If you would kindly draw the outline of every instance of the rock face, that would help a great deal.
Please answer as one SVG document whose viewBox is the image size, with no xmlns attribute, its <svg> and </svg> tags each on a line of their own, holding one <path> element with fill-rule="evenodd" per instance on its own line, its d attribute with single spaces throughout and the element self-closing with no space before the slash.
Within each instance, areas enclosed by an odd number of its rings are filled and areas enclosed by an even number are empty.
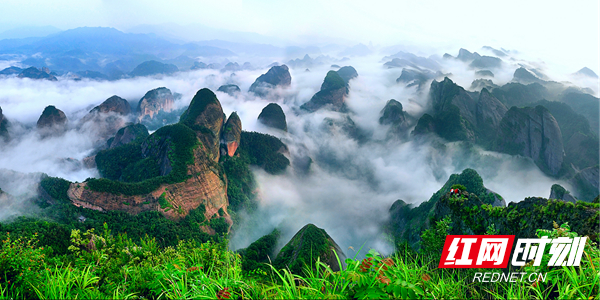
<svg viewBox="0 0 600 300">
<path fill-rule="evenodd" d="M 419 90 L 430 80 L 442 75 L 440 72 L 434 73 L 430 71 L 426 70 L 421 70 L 409 69 L 403 68 L 400 76 L 396 80 L 397 83 L 403 83 L 407 85 L 407 87 L 417 86 Z"/>
<path fill-rule="evenodd" d="M 8 128 L 9 124 L 8 120 L 5 118 L 2 112 L 2 108 L 0 106 L 0 142 L 4 142 L 8 140 L 9 138 Z"/>
<path fill-rule="evenodd" d="M 225 133 L 224 140 L 235 140 L 235 132 L 241 129 L 241 123 L 235 114 L 224 128 L 232 128 L 222 130 L 224 115 L 219 101 L 209 89 L 203 89 L 198 91 L 188 108 L 182 116 L 179 123 L 163 127 L 144 139 L 140 144 L 130 143 L 106 151 L 115 151 L 119 149 L 132 149 L 139 152 L 139 158 L 125 167 L 123 175 L 128 168 L 133 167 L 134 172 L 144 170 L 148 164 L 154 164 L 158 170 L 156 176 L 166 176 L 171 178 L 151 190 L 143 188 L 138 192 L 131 192 L 129 186 L 137 186 L 138 180 L 127 183 L 125 192 L 111 192 L 126 183 L 115 181 L 96 181 L 71 184 L 67 194 L 73 204 L 101 211 L 114 210 L 126 211 L 131 214 L 137 214 L 144 211 L 158 211 L 167 217 L 176 220 L 184 217 L 192 210 L 205 205 L 205 216 L 208 220 L 222 208 L 228 219 L 227 210 L 228 204 L 226 179 L 220 168 L 215 167 L 218 160 L 221 132 L 232 133 L 233 139 Z M 118 133 L 111 143 L 120 143 L 133 138 L 139 124 L 128 126 Z M 145 186 L 150 185 L 160 177 L 139 178 Z M 103 190 L 100 184 L 109 185 L 114 188 Z M 96 188 L 91 186 L 92 182 L 96 184 Z"/>
<path fill-rule="evenodd" d="M 141 124 L 131 124 L 118 130 L 114 138 L 108 139 L 107 144 L 108 148 L 113 148 L 130 143 L 136 141 L 140 141 L 144 139 L 149 136 L 149 132 L 145 126 Z"/>
<path fill-rule="evenodd" d="M 51 105 L 46 107 L 37 122 L 37 127 L 40 132 L 43 136 L 52 135 L 59 135 L 65 132 L 67 128 L 67 124 L 68 120 L 64 112 L 58 109 L 54 106 Z"/>
<path fill-rule="evenodd" d="M 156 61 L 152 60 L 148 61 L 142 63 L 135 67 L 133 71 L 129 75 L 133 77 L 142 76 L 148 76 L 162 74 L 167 75 L 172 74 L 179 71 L 176 65 L 170 64 L 166 64 Z"/>
<path fill-rule="evenodd" d="M 544 82 L 526 69 L 522 67 L 521 67 L 516 70 L 515 70 L 512 81 L 514 82 L 518 82 L 523 84 L 538 83 Z"/>
<path fill-rule="evenodd" d="M 430 96 L 433 106 L 434 117 L 436 125 L 440 123 L 440 126 L 436 126 L 436 130 L 437 134 L 446 139 L 451 141 L 462 140 L 475 140 L 476 111 L 477 101 L 471 98 L 469 94 L 461 87 L 456 84 L 446 77 L 442 82 L 433 81 L 430 90 Z"/>
<path fill-rule="evenodd" d="M 230 157 L 234 156 L 240 144 L 241 135 L 242 129 L 242 124 L 240 119 L 236 112 L 233 112 L 229 117 L 223 128 L 222 137 L 223 153 L 220 155 L 227 155 Z"/>
<path fill-rule="evenodd" d="M 476 52 L 472 53 L 469 51 L 463 48 L 461 48 L 460 50 L 459 48 L 459 53 L 457 57 L 457 59 L 461 60 L 466 62 L 475 60 L 476 59 L 482 57 Z"/>
<path fill-rule="evenodd" d="M 137 111 L 138 109 L 138 120 L 140 121 L 145 118 L 149 119 L 153 119 L 155 115 L 161 111 L 166 112 L 171 112 L 174 108 L 174 99 L 173 95 L 170 90 L 164 87 L 159 87 L 161 88 L 154 89 L 146 93 L 143 98 L 139 100 Z"/>
<path fill-rule="evenodd" d="M 80 123 L 81 125 L 97 135 L 99 139 L 103 141 L 114 135 L 120 128 L 124 127 L 127 121 L 127 118 L 131 111 L 131 108 L 128 102 L 124 99 L 114 95 L 106 100 L 101 104 L 95 107 L 85 116 L 81 119 Z"/>
<path fill-rule="evenodd" d="M 231 96 L 235 96 L 241 92 L 241 90 L 237 85 L 231 84 L 226 84 L 228 85 L 223 85 L 218 88 L 217 91 L 225 93 Z"/>
<path fill-rule="evenodd" d="M 495 138 L 498 125 L 507 110 L 503 104 L 483 87 L 477 100 L 471 96 L 475 93 L 469 93 L 446 77 L 443 81 L 439 82 L 434 80 L 431 85 L 430 92 L 430 96 L 433 106 L 433 115 L 426 114 L 421 118 L 427 118 L 419 121 L 413 133 L 416 134 L 430 132 L 433 130 L 440 136 L 451 141 L 465 140 L 477 142 L 485 146 L 491 143 Z"/>
<path fill-rule="evenodd" d="M 180 118 L 180 123 L 184 124 L 191 128 L 197 133 L 197 137 L 207 149 L 208 155 L 215 161 L 219 160 L 220 150 L 219 152 L 220 144 L 221 130 L 225 121 L 225 117 L 221 106 L 216 96 L 211 90 L 205 88 L 198 91 L 192 100 L 188 108 Z"/>
<path fill-rule="evenodd" d="M 542 170 L 551 175 L 556 176 L 560 170 L 564 156 L 564 150 L 561 131 L 556 120 L 548 110 L 542 106 L 537 106 L 534 108 L 527 107 L 523 108 L 512 107 L 506 114 L 500 123 L 494 149 L 498 151 L 514 155 L 520 155 L 532 158 L 534 161 Z"/>
<path fill-rule="evenodd" d="M 212 170 L 212 163 L 207 159 L 204 151 L 199 148 L 194 150 L 194 164 L 188 166 L 188 174 L 193 174 L 190 178 L 183 182 L 172 184 L 163 184 L 157 189 L 147 194 L 129 196 L 121 194 L 115 194 L 107 192 L 98 192 L 86 187 L 88 183 L 72 183 L 67 194 L 74 205 L 101 211 L 118 210 L 125 211 L 133 215 L 146 211 L 159 211 L 168 218 L 177 220 L 186 216 L 190 210 L 195 209 L 203 203 L 206 207 L 205 218 L 210 219 L 221 208 L 226 211 L 228 204 L 226 189 L 226 184 L 220 179 L 219 174 Z M 174 209 L 161 208 L 161 198 L 169 203 Z"/>
<path fill-rule="evenodd" d="M 583 200 L 587 201 L 591 201 L 600 194 L 600 186 L 599 182 L 600 176 L 600 169 L 598 165 L 592 167 L 586 168 L 578 172 L 569 182 L 577 189 L 577 198 Z"/>
<path fill-rule="evenodd" d="M 489 93 L 487 89 L 483 88 L 480 93 L 479 99 L 476 105 L 476 116 L 477 122 L 476 122 L 479 135 L 483 140 L 488 141 L 495 138 L 495 132 L 504 116 L 508 110 L 499 100 Z"/>
<path fill-rule="evenodd" d="M 128 102 L 124 99 L 115 95 L 112 96 L 103 102 L 103 103 L 93 108 L 89 113 L 102 113 L 106 114 L 112 112 L 123 116 L 127 115 L 131 113 L 131 108 Z"/>
<path fill-rule="evenodd" d="M 319 228 L 312 224 L 307 224 L 299 231 L 293 237 L 281 250 L 277 256 L 273 264 L 277 269 L 288 267 L 291 272 L 297 274 L 301 274 L 305 264 L 312 265 L 319 258 L 323 262 L 330 266 L 333 271 L 339 271 L 343 266 L 339 266 L 335 253 L 338 256 L 341 262 L 345 262 L 345 255 L 341 249 L 333 239 L 327 234 L 325 230 Z"/>
<path fill-rule="evenodd" d="M 430 133 L 435 133 L 436 131 L 434 117 L 429 114 L 424 114 L 418 121 L 416 126 L 412 133 L 412 135 L 422 135 Z"/>
<path fill-rule="evenodd" d="M 40 79 L 44 79 L 52 81 L 56 81 L 58 80 L 55 75 L 51 73 L 49 69 L 44 67 L 41 70 L 34 67 L 30 67 L 30 68 L 25 69 L 17 76 L 20 78 Z"/>
<path fill-rule="evenodd" d="M 274 66 L 270 68 L 266 74 L 260 75 L 248 90 L 260 97 L 267 96 L 272 89 L 279 87 L 285 88 L 291 86 L 291 76 L 289 72 L 289 68 L 286 65 Z"/>
<path fill-rule="evenodd" d="M 269 103 L 261 112 L 258 117 L 258 121 L 267 126 L 285 131 L 287 131 L 287 127 L 286 118 L 285 114 L 280 106 L 276 103 Z"/>
<path fill-rule="evenodd" d="M 356 70 L 351 66 L 344 66 L 337 70 L 338 75 L 343 79 L 346 84 L 348 84 L 351 79 L 358 77 L 358 74 Z"/>
<path fill-rule="evenodd" d="M 404 111 L 401 103 L 393 99 L 392 99 L 387 102 L 385 106 L 381 112 L 381 116 L 378 122 L 383 125 L 391 125 L 390 133 L 397 135 L 404 131 L 409 127 L 406 113 Z"/>
<path fill-rule="evenodd" d="M 486 79 L 477 79 L 472 82 L 470 87 L 469 90 L 474 91 L 480 91 L 484 88 L 490 90 L 500 87 L 495 84 L 494 84 L 492 80 Z"/>
<path fill-rule="evenodd" d="M 550 199 L 564 200 L 565 201 L 574 203 L 578 200 L 569 193 L 565 188 L 558 184 L 553 184 L 551 188 L 551 192 L 549 198 Z"/>
<path fill-rule="evenodd" d="M 348 88 L 343 78 L 335 71 L 329 71 L 326 76 L 319 92 L 314 95 L 311 100 L 301 106 L 301 109 L 311 112 L 316 111 L 324 107 L 334 111 L 342 111 L 346 109 L 345 104 L 345 98 L 348 92 Z"/>
</svg>

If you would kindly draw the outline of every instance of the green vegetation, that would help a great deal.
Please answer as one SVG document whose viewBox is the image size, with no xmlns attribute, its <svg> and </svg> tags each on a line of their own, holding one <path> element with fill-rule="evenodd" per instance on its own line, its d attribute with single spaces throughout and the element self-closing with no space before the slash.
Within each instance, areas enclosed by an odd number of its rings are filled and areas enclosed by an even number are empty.
<svg viewBox="0 0 600 300">
<path fill-rule="evenodd" d="M 240 145 L 237 151 L 241 156 L 247 159 L 250 164 L 260 166 L 267 172 L 271 174 L 279 174 L 285 171 L 290 162 L 280 151 L 287 149 L 285 145 L 277 138 L 270 135 L 253 132 L 247 132 L 243 131 L 241 135 Z"/>
<path fill-rule="evenodd" d="M 334 71 L 329 71 L 327 74 L 321 87 L 321 90 L 331 90 L 338 89 L 346 87 L 346 83 L 342 77 L 340 76 L 338 72 Z"/>
<path fill-rule="evenodd" d="M 524 106 L 543 99 L 548 98 L 549 94 L 548 90 L 545 87 L 538 83 L 533 83 L 526 85 L 518 83 L 509 83 L 499 88 L 493 89 L 492 94 L 508 108 L 515 106 Z"/>
<path fill-rule="evenodd" d="M 40 246 L 37 235 L 18 238 L 6 236 L 0 246 L 0 267 L 3 271 L 0 280 L 0 298 L 40 298 L 45 299 L 106 298 L 121 299 L 140 298 L 163 299 L 392 299 L 508 299 L 545 299 L 549 298 L 570 299 L 597 299 L 599 291 L 600 252 L 595 244 L 586 244 L 580 267 L 559 267 L 546 270 L 526 266 L 516 272 L 548 272 L 546 282 L 520 282 L 472 283 L 475 272 L 489 272 L 489 269 L 437 269 L 438 255 L 417 254 L 411 251 L 399 252 L 386 258 L 371 249 L 364 259 L 346 259 L 346 268 L 338 272 L 334 271 L 325 263 L 319 260 L 305 267 L 305 275 L 294 275 L 286 269 L 279 269 L 265 263 L 266 271 L 250 272 L 243 271 L 244 261 L 238 254 L 227 251 L 227 242 L 198 244 L 183 240 L 170 247 L 161 247 L 158 240 L 146 237 L 136 242 L 124 234 L 113 235 L 105 223 L 97 234 L 95 230 L 72 230 L 67 237 L 68 252 L 58 256 L 47 247 Z M 547 235 L 551 237 L 576 236 L 566 223 L 547 231 L 538 230 L 538 236 Z"/>
<path fill-rule="evenodd" d="M 288 268 L 294 274 L 301 274 L 306 264 L 310 265 L 319 258 L 323 261 L 331 260 L 330 253 L 331 249 L 334 245 L 330 236 L 324 230 L 319 228 L 312 224 L 308 224 L 299 231 L 281 250 L 272 264 L 278 269 Z"/>
<path fill-rule="evenodd" d="M 253 191 L 255 190 L 256 184 L 252 173 L 249 168 L 249 159 L 244 154 L 239 156 L 229 157 L 230 156 L 223 157 L 223 170 L 227 177 L 227 193 L 229 201 L 229 206 L 231 210 L 236 211 L 242 208 L 252 209 L 255 204 Z"/>
<path fill-rule="evenodd" d="M 41 188 L 52 198 L 69 204 L 69 199 L 67 193 L 71 182 L 68 181 L 61 178 L 50 177 L 44 174 L 41 179 L 40 184 Z"/>
<path fill-rule="evenodd" d="M 441 137 L 451 141 L 469 140 L 471 132 L 471 136 L 473 131 L 470 131 L 470 124 L 462 117 L 460 113 L 460 109 L 456 106 L 452 104 L 447 104 L 447 108 L 436 115 L 436 117 L 434 120 L 434 127 L 437 134 Z"/>
<path fill-rule="evenodd" d="M 174 124 L 161 128 L 148 137 L 142 144 L 127 144 L 110 150 L 106 150 L 110 157 L 128 157 L 127 150 L 131 147 L 130 151 L 139 151 L 139 156 L 135 154 L 129 154 L 133 158 L 121 160 L 114 158 L 106 161 L 106 170 L 117 170 L 123 168 L 119 176 L 122 180 L 123 174 L 128 175 L 128 180 L 143 179 L 137 182 L 124 182 L 109 179 L 115 177 L 95 179 L 88 179 L 87 184 L 93 191 L 116 193 L 127 195 L 137 195 L 150 193 L 155 190 L 162 184 L 171 184 L 185 181 L 188 177 L 187 172 L 187 166 L 194 163 L 194 157 L 193 150 L 197 143 L 195 132 L 185 125 L 179 124 Z M 167 156 L 172 168 L 171 172 L 163 176 L 156 176 L 159 170 L 156 161 L 161 157 Z M 151 156 L 141 160 L 141 151 L 143 147 L 148 149 Z M 116 152 L 124 155 L 112 155 Z"/>
<path fill-rule="evenodd" d="M 247 272 L 250 272 L 254 270 L 261 270 L 265 272 L 271 269 L 264 263 L 270 263 L 274 260 L 276 247 L 281 232 L 275 228 L 271 233 L 260 238 L 251 244 L 246 248 L 240 251 L 242 255 L 242 269 Z"/>
<path fill-rule="evenodd" d="M 142 153 L 140 143 L 128 143 L 114 148 L 101 151 L 97 154 L 95 159 L 99 173 L 103 177 L 112 180 L 120 180 L 123 171 L 128 165 L 133 164 L 142 159 Z"/>
<path fill-rule="evenodd" d="M 199 90 L 193 98 L 187 110 L 181 115 L 180 119 L 180 123 L 184 124 L 193 129 L 196 125 L 195 126 L 196 119 L 201 113 L 205 111 L 206 107 L 210 104 L 219 103 L 217 98 L 215 94 L 208 88 L 204 88 Z"/>
</svg>

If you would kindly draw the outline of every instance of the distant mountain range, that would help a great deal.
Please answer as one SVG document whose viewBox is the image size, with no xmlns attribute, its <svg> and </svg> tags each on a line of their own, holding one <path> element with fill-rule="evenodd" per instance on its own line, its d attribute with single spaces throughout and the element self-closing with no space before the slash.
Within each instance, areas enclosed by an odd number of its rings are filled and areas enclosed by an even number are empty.
<svg viewBox="0 0 600 300">
<path fill-rule="evenodd" d="M 107 74 L 119 73 L 128 73 L 142 62 L 152 60 L 160 61 L 172 59 L 182 56 L 195 57 L 221 56 L 225 58 L 236 54 L 229 50 L 208 45 L 201 45 L 193 43 L 179 44 L 158 37 L 154 35 L 125 33 L 113 28 L 97 27 L 82 27 L 64 31 L 40 38 L 8 39 L 0 40 L 0 55 L 17 55 L 26 57 L 21 63 L 39 68 L 49 67 L 58 73 L 90 71 L 95 71 Z"/>
</svg>

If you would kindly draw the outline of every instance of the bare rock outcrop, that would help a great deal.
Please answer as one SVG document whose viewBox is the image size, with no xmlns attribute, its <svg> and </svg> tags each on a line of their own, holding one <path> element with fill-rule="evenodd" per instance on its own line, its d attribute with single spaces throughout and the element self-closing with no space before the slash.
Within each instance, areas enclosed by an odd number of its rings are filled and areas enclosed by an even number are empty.
<svg viewBox="0 0 600 300">
<path fill-rule="evenodd" d="M 2 108 L 0 106 L 0 142 L 4 142 L 8 140 L 9 138 L 8 128 L 9 124 L 8 120 L 5 117 L 2 112 Z"/>
<path fill-rule="evenodd" d="M 37 128 L 42 136 L 58 135 L 63 134 L 66 130 L 68 121 L 66 116 L 64 112 L 58 109 L 54 106 L 51 105 L 46 107 L 37 122 Z"/>
<path fill-rule="evenodd" d="M 229 117 L 226 122 L 222 133 L 222 137 L 223 153 L 220 155 L 227 155 L 230 157 L 234 156 L 240 144 L 241 135 L 242 131 L 242 124 L 240 119 L 236 112 L 233 112 Z"/>
<path fill-rule="evenodd" d="M 167 112 L 171 112 L 174 108 L 174 97 L 170 90 L 164 87 L 161 87 L 147 92 L 142 99 L 141 98 L 138 104 L 138 120 L 140 121 L 146 118 L 149 119 L 153 119 L 160 111 Z"/>
<path fill-rule="evenodd" d="M 274 66 L 269 69 L 268 72 L 259 76 L 249 89 L 249 92 L 253 93 L 260 97 L 264 97 L 268 95 L 272 90 L 278 87 L 285 88 L 291 86 L 291 76 L 289 72 L 289 68 L 285 65 L 279 66 Z"/>
<path fill-rule="evenodd" d="M 500 123 L 495 144 L 495 150 L 514 155 L 520 155 L 532 158 L 537 165 L 544 171 L 550 175 L 557 176 L 560 170 L 564 157 L 564 150 L 561 131 L 556 120 L 548 110 L 542 106 L 537 106 L 534 108 L 528 107 L 522 108 L 512 107 L 506 114 Z"/>
<path fill-rule="evenodd" d="M 215 161 L 219 161 L 220 149 L 220 142 L 221 132 L 225 119 L 222 107 L 215 94 L 207 88 L 203 88 L 196 93 L 191 102 L 188 108 L 182 115 L 179 122 L 186 125 L 195 131 L 202 144 L 209 150 L 208 155 Z"/>
</svg>

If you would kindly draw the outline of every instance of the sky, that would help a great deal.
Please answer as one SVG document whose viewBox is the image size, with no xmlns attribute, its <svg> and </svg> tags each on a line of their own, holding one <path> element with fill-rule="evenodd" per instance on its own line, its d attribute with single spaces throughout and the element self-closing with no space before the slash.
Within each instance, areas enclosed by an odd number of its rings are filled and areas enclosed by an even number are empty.
<svg viewBox="0 0 600 300">
<path fill-rule="evenodd" d="M 288 1 L 228 0 L 193 1 L 91 0 L 82 1 L 64 0 L 47 1 L 31 0 L 5 0 L 1 2 L 0 21 L 0 31 L 22 26 L 54 26 L 63 30 L 83 26 L 109 26 L 125 31 L 138 25 L 174 23 L 181 25 L 199 24 L 215 28 L 236 31 L 254 32 L 288 42 L 290 45 L 333 42 L 360 43 L 387 46 L 399 44 L 414 45 L 422 52 L 431 54 L 450 51 L 453 55 L 460 47 L 476 50 L 486 45 L 498 48 L 513 49 L 526 53 L 533 59 L 537 59 L 578 69 L 585 65 L 599 74 L 599 0 L 569 1 L 362 1 L 358 0 L 330 1 L 312 0 Z"/>
</svg>

